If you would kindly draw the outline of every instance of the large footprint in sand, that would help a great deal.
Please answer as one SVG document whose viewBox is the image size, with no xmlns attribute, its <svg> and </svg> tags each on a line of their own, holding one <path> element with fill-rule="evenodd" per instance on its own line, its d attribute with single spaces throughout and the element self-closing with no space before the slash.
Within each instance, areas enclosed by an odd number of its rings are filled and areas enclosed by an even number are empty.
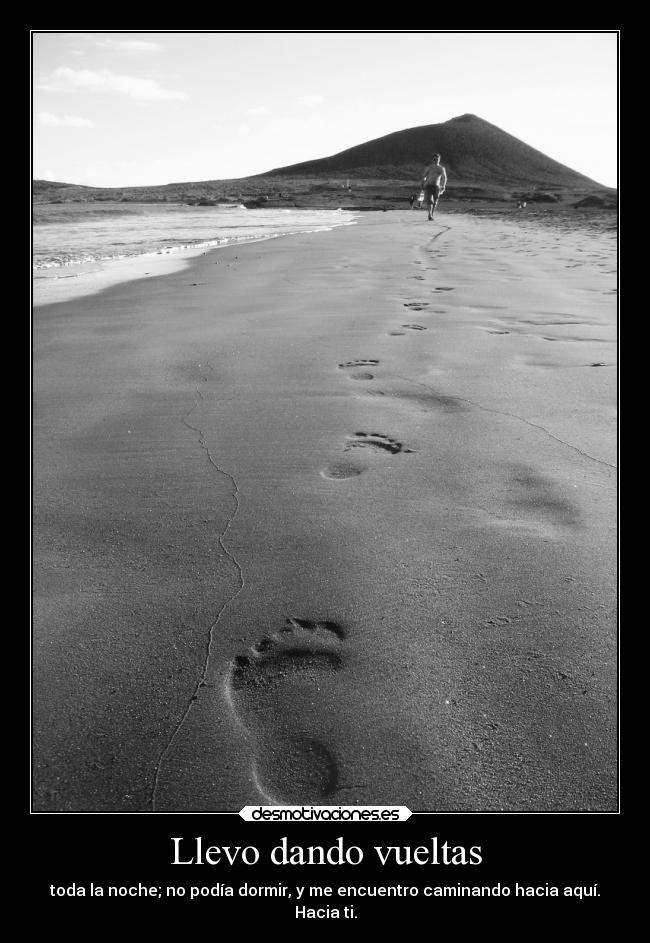
<svg viewBox="0 0 650 943">
<path fill-rule="evenodd" d="M 273 802 L 325 804 L 337 790 L 339 782 L 338 763 L 328 743 L 327 726 L 336 698 L 336 674 L 342 667 L 342 642 L 346 632 L 336 623 L 328 621 L 316 622 L 292 617 L 287 619 L 285 626 L 276 633 L 264 636 L 247 654 L 238 656 L 233 660 L 226 684 L 228 697 L 236 716 L 252 738 L 254 749 L 253 773 L 256 785 L 266 799 Z"/>
</svg>

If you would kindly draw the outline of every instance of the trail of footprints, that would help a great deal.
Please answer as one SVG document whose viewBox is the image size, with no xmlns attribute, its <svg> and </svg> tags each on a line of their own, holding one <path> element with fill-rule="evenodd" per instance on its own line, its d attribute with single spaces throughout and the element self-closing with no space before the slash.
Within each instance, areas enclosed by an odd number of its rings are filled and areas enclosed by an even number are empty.
<svg viewBox="0 0 650 943">
<path fill-rule="evenodd" d="M 253 781 L 268 801 L 326 803 L 338 791 L 340 783 L 340 771 L 327 722 L 338 702 L 336 678 L 344 663 L 345 629 L 339 623 L 325 619 L 316 621 L 292 616 L 276 631 L 263 635 L 246 652 L 235 657 L 230 664 L 225 684 L 227 699 L 237 719 L 247 732 L 253 748 Z M 343 452 L 361 450 L 371 453 L 395 455 L 412 451 L 401 442 L 381 432 L 358 431 L 346 437 Z M 366 358 L 342 362 L 338 366 L 352 380 L 372 380 L 379 360 Z M 363 467 L 344 459 L 328 465 L 320 474 L 331 480 L 349 479 L 362 473 Z M 428 302 L 406 304 L 409 309 L 426 310 Z M 425 330 L 424 325 L 404 324 L 404 329 Z"/>
<path fill-rule="evenodd" d="M 372 452 L 393 454 L 413 452 L 400 442 L 383 433 L 359 431 L 347 437 L 344 452 L 356 449 L 364 449 Z M 347 372 L 348 379 L 358 381 L 369 381 L 374 379 L 374 373 L 366 368 L 378 367 L 379 363 L 377 359 L 364 358 L 351 360 L 339 363 L 338 368 Z M 359 476 L 364 469 L 351 462 L 339 461 L 329 465 L 320 472 L 321 476 L 330 480 L 343 480 Z M 404 306 L 411 311 L 426 311 L 431 305 L 426 301 L 404 302 Z M 414 323 L 405 323 L 400 326 L 406 330 L 423 331 L 429 329 L 424 325 Z M 390 336 L 404 336 L 405 330 L 393 330 L 388 332 Z M 376 395 L 383 395 L 382 391 L 372 391 Z M 442 309 L 434 309 L 434 313 L 442 313 Z M 450 288 L 439 288 L 438 290 L 454 290 Z"/>
<path fill-rule="evenodd" d="M 225 685 L 228 701 L 239 722 L 246 730 L 253 746 L 253 779 L 259 791 L 271 802 L 303 803 L 327 803 L 339 791 L 341 775 L 328 719 L 336 713 L 338 703 L 337 674 L 345 665 L 345 644 L 347 632 L 339 623 L 325 619 L 317 621 L 290 616 L 277 631 L 263 635 L 247 652 L 234 658 L 230 665 Z M 566 519 L 572 509 L 549 491 L 550 483 L 530 479 L 530 472 L 520 470 L 517 477 L 523 489 L 519 502 L 525 508 L 530 504 L 538 513 L 541 505 L 554 519 L 559 514 Z M 383 433 L 358 431 L 346 437 L 343 450 L 392 455 L 413 452 L 401 442 Z M 367 358 L 350 360 L 337 365 L 352 380 L 372 381 L 380 360 Z M 342 458 L 321 470 L 322 477 L 335 481 L 354 478 L 362 473 L 364 467 Z M 451 397 L 436 397 L 436 404 L 458 409 L 460 404 Z M 408 310 L 425 311 L 430 303 L 418 301 L 403 304 Z M 408 323 L 402 328 L 418 331 L 426 330 L 426 326 Z M 437 287 L 435 292 L 452 291 L 452 287 Z M 432 309 L 432 313 L 444 313 L 444 309 Z M 384 395 L 382 391 L 370 390 L 376 395 Z M 495 329 L 489 333 L 509 333 Z"/>
<path fill-rule="evenodd" d="M 343 451 L 348 451 L 362 449 L 371 453 L 386 454 L 411 453 L 411 449 L 405 447 L 403 443 L 381 432 L 371 432 L 359 431 L 347 436 Z M 321 476 L 329 480 L 337 481 L 358 477 L 365 469 L 354 462 L 339 460 L 328 465 L 320 471 Z M 375 375 L 361 368 L 376 367 L 380 362 L 376 359 L 357 359 L 340 363 L 337 368 L 347 371 L 349 379 L 358 380 L 373 380 Z M 379 391 L 373 391 L 378 395 L 384 395 Z"/>
<path fill-rule="evenodd" d="M 263 635 L 246 653 L 236 656 L 230 664 L 225 684 L 227 700 L 236 717 L 251 739 L 253 750 L 253 781 L 268 802 L 325 803 L 338 791 L 340 776 L 339 766 L 326 725 L 337 704 L 336 675 L 344 666 L 343 650 L 346 632 L 339 623 L 328 620 L 315 621 L 291 616 L 278 631 Z M 371 453 L 395 455 L 412 451 L 401 442 L 381 432 L 358 431 L 346 437 L 343 452 L 361 450 Z M 338 365 L 352 380 L 373 380 L 371 369 L 379 365 L 377 358 L 347 360 Z M 340 460 L 321 470 L 321 475 L 331 480 L 351 479 L 365 470 L 352 461 Z M 420 331 L 422 326 L 404 325 Z"/>
<path fill-rule="evenodd" d="M 429 307 L 429 303 L 425 301 L 413 302 L 405 303 L 404 306 L 405 307 L 412 311 L 425 311 Z M 408 330 L 421 331 L 427 330 L 426 326 L 415 323 L 405 323 L 400 326 Z M 400 330 L 393 330 L 388 332 L 390 336 L 404 336 L 404 331 Z"/>
</svg>

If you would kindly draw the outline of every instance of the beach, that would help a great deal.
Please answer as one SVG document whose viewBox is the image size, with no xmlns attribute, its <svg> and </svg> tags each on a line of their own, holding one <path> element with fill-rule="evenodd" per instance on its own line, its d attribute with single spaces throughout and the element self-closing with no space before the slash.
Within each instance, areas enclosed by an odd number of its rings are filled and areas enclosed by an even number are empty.
<svg viewBox="0 0 650 943">
<path fill-rule="evenodd" d="M 416 811 L 616 811 L 617 805 L 616 235 L 579 225 L 559 229 L 514 216 L 498 219 L 441 212 L 431 224 L 422 212 L 365 213 L 355 225 L 210 250 L 171 270 L 36 308 L 33 321 L 34 809 L 40 812 L 236 812 L 246 804 L 405 805 Z"/>
</svg>

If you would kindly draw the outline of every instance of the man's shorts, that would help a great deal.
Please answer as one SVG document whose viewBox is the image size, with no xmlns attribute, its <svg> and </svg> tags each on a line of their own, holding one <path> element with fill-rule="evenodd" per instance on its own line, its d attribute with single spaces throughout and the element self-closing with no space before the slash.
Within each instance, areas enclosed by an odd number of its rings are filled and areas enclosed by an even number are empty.
<svg viewBox="0 0 650 943">
<path fill-rule="evenodd" d="M 440 186 L 437 184 L 429 186 L 425 184 L 424 190 L 425 194 L 425 198 L 429 198 L 432 196 L 436 201 L 440 195 Z"/>
</svg>

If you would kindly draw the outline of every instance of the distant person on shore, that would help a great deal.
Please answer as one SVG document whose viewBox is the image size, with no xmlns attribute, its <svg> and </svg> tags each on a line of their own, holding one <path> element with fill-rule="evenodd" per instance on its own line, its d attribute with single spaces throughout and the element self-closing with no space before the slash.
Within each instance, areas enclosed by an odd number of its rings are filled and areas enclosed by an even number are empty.
<svg viewBox="0 0 650 943">
<path fill-rule="evenodd" d="M 422 186 L 424 189 L 425 197 L 428 207 L 428 221 L 433 220 L 436 207 L 440 196 L 445 191 L 447 180 L 447 176 L 445 168 L 440 163 L 440 154 L 434 154 L 430 163 L 425 169 L 422 181 Z"/>
<path fill-rule="evenodd" d="M 410 206 L 410 207 L 412 211 L 413 207 L 415 200 L 415 194 L 411 194 L 409 198 Z"/>
</svg>

